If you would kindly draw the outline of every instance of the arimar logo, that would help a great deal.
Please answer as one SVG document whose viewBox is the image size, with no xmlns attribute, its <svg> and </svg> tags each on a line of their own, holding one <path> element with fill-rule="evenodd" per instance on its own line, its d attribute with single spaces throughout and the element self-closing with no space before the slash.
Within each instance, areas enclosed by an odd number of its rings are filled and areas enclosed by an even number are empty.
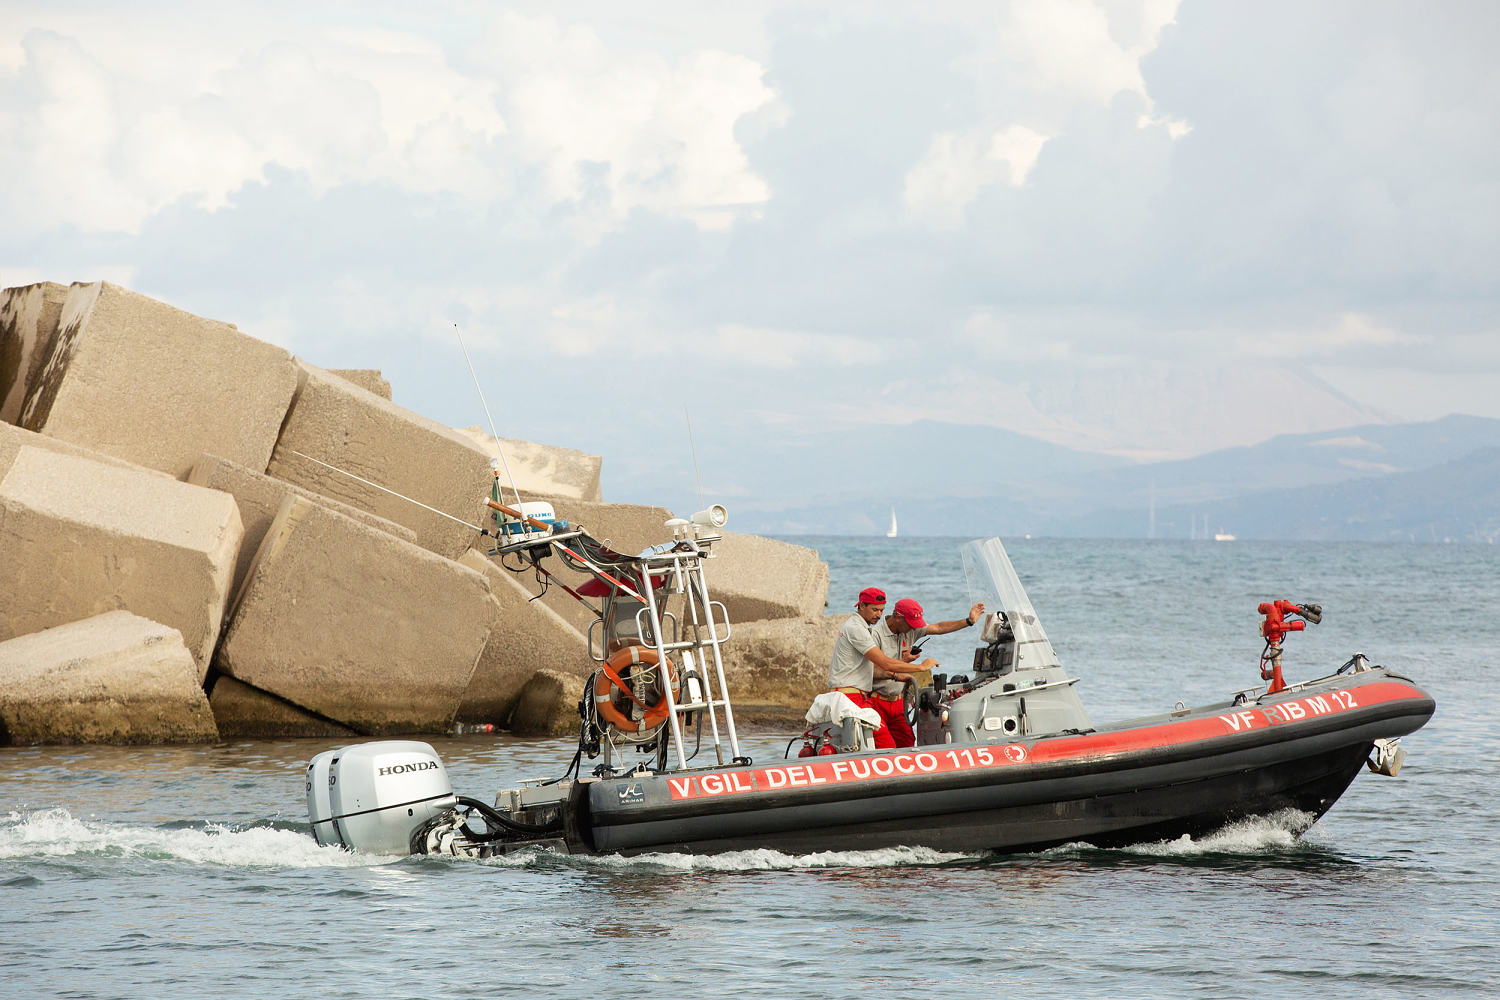
<svg viewBox="0 0 1500 1000">
<path fill-rule="evenodd" d="M 419 772 L 438 769 L 440 765 L 436 761 L 427 760 L 413 763 L 393 765 L 379 768 L 377 774 L 383 776 Z"/>
</svg>

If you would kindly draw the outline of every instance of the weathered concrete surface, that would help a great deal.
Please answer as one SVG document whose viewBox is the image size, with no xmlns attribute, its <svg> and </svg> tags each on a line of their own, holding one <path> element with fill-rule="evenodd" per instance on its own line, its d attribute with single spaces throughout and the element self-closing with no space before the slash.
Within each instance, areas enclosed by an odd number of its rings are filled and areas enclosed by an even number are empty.
<svg viewBox="0 0 1500 1000">
<path fill-rule="evenodd" d="M 847 613 L 807 618 L 733 624 L 730 641 L 724 645 L 725 670 L 737 723 L 750 726 L 804 727 L 803 716 L 814 697 L 828 689 L 828 673 L 834 642 Z"/>
<path fill-rule="evenodd" d="M 489 635 L 494 611 L 484 575 L 299 496 L 288 496 L 266 534 L 248 572 L 215 662 L 220 672 L 368 735 L 444 731 L 453 719 Z"/>
<path fill-rule="evenodd" d="M 28 429 L 73 442 L 182 478 L 203 453 L 217 454 L 257 471 L 265 468 L 296 385 L 296 370 L 287 351 L 241 333 L 229 324 L 200 318 L 110 283 L 73 284 L 62 309 L 55 345 L 43 369 L 28 390 L 19 423 Z"/>
<path fill-rule="evenodd" d="M 57 333 L 58 321 L 68 290 L 67 286 L 50 282 L 5 289 L 0 296 L 0 422 L 15 424 L 19 422 L 28 386 L 35 380 L 49 355 Z"/>
<path fill-rule="evenodd" d="M 328 369 L 329 373 L 344 379 L 386 400 L 392 400 L 392 390 L 389 381 L 384 378 L 382 372 L 377 369 Z"/>
<path fill-rule="evenodd" d="M 602 458 L 577 450 L 505 438 L 498 439 L 474 425 L 457 430 L 476 443 L 487 456 L 500 458 L 496 445 L 497 439 L 504 456 L 501 479 L 509 504 L 514 500 L 506 470 L 513 476 L 515 486 L 522 494 L 523 501 L 533 499 L 532 494 L 538 494 L 539 498 L 564 497 L 594 502 L 602 502 L 601 479 Z"/>
<path fill-rule="evenodd" d="M 703 564 L 711 596 L 726 606 L 731 622 L 818 616 L 824 613 L 829 571 L 815 550 L 764 537 L 726 532 L 712 547 L 713 556 Z M 559 517 L 585 527 L 592 535 L 619 552 L 634 555 L 649 546 L 672 541 L 671 531 L 662 525 L 673 513 L 663 507 L 592 503 L 560 497 L 546 497 Z M 587 619 L 561 590 L 545 599 L 549 605 L 582 629 L 587 629 Z M 568 585 L 576 586 L 577 575 L 569 575 Z"/>
<path fill-rule="evenodd" d="M 213 742 L 220 736 L 198 678 L 197 667 L 178 630 L 124 611 L 115 611 L 0 642 L 0 744 L 144 744 L 174 742 Z"/>
<path fill-rule="evenodd" d="M 127 610 L 177 629 L 198 665 L 200 682 L 206 673 L 226 604 L 242 528 L 234 497 L 158 476 L 23 445 L 0 472 L 0 641 L 114 610 Z"/>
<path fill-rule="evenodd" d="M 126 469 L 168 481 L 176 481 L 174 477 L 158 470 L 148 468 L 68 442 L 26 430 L 20 427 L 0 422 L 0 468 L 7 468 L 22 447 L 28 446 L 54 453 L 81 457 L 117 468 Z"/>
<path fill-rule="evenodd" d="M 556 673 L 574 678 L 573 686 L 581 691 L 583 681 L 593 670 L 583 633 L 542 603 L 528 601 L 532 595 L 516 580 L 516 575 L 504 570 L 478 551 L 471 550 L 460 559 L 460 563 L 484 575 L 490 584 L 493 617 L 489 638 L 456 715 L 460 721 L 506 724 L 515 708 L 522 689 L 539 667 L 549 668 Z"/>
<path fill-rule="evenodd" d="M 578 734 L 581 721 L 577 706 L 582 692 L 582 682 L 571 674 L 549 669 L 542 669 L 534 672 L 522 689 L 510 721 L 509 730 L 517 736 L 574 736 Z"/>
<path fill-rule="evenodd" d="M 770 538 L 725 531 L 722 539 L 713 545 L 714 557 L 704 565 L 711 595 L 725 603 L 732 622 L 822 616 L 825 610 L 829 578 L 828 566 L 820 559 L 816 550 Z"/>
<path fill-rule="evenodd" d="M 242 585 L 246 573 L 263 538 L 288 495 L 297 494 L 328 506 L 373 527 L 414 543 L 417 536 L 412 529 L 267 475 L 258 473 L 218 456 L 204 454 L 186 479 L 190 484 L 229 493 L 234 497 L 239 509 L 244 531 L 231 587 L 231 603 Z"/>
<path fill-rule="evenodd" d="M 420 545 L 449 559 L 457 559 L 474 543 L 493 481 L 488 456 L 463 435 L 298 359 L 302 381 L 267 471 L 275 477 L 414 529 Z M 378 489 L 316 463 L 322 462 L 384 488 Z M 448 515 L 432 513 L 410 499 Z"/>
<path fill-rule="evenodd" d="M 254 738 L 258 739 L 319 737 L 342 738 L 359 736 L 355 730 L 321 718 L 231 677 L 220 676 L 215 681 L 208 699 L 221 739 Z"/>
</svg>

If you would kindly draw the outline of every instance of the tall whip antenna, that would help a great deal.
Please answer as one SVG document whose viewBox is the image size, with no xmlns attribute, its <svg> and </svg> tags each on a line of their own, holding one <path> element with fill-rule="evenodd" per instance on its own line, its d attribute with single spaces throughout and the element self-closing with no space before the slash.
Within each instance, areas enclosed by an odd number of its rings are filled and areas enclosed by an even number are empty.
<svg viewBox="0 0 1500 1000">
<path fill-rule="evenodd" d="M 690 452 L 692 457 L 698 493 L 700 501 L 699 506 L 700 510 L 706 508 L 696 454 L 691 425 L 690 416 L 686 404 L 684 404 L 684 411 L 690 443 Z"/>
<path fill-rule="evenodd" d="M 492 437 L 498 455 L 516 499 L 516 503 L 519 508 L 522 501 L 505 457 L 495 425 L 482 392 L 475 368 L 463 340 L 459 326 L 455 321 L 453 325 L 462 351 L 464 355 L 492 433 Z"/>
</svg>

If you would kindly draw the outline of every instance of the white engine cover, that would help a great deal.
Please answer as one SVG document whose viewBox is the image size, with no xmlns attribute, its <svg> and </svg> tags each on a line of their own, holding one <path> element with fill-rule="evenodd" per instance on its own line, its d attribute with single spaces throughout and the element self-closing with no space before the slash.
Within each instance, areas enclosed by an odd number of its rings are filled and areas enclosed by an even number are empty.
<svg viewBox="0 0 1500 1000">
<path fill-rule="evenodd" d="M 320 845 L 337 845 L 360 852 L 401 855 L 410 854 L 410 834 L 429 819 L 455 807 L 456 801 L 441 759 L 428 743 L 413 741 L 382 741 L 320 752 L 307 767 L 307 803 L 313 835 Z"/>
</svg>

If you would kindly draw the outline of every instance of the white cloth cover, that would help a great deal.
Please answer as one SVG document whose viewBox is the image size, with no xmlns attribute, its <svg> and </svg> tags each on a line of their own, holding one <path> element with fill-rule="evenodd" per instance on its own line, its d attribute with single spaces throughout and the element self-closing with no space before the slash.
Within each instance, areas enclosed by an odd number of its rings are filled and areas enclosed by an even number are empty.
<svg viewBox="0 0 1500 1000">
<path fill-rule="evenodd" d="M 831 691 L 818 695 L 813 701 L 805 717 L 807 722 L 812 725 L 828 723 L 841 724 L 846 717 L 854 717 L 874 729 L 880 726 L 881 718 L 874 709 L 859 707 L 842 692 Z"/>
</svg>

